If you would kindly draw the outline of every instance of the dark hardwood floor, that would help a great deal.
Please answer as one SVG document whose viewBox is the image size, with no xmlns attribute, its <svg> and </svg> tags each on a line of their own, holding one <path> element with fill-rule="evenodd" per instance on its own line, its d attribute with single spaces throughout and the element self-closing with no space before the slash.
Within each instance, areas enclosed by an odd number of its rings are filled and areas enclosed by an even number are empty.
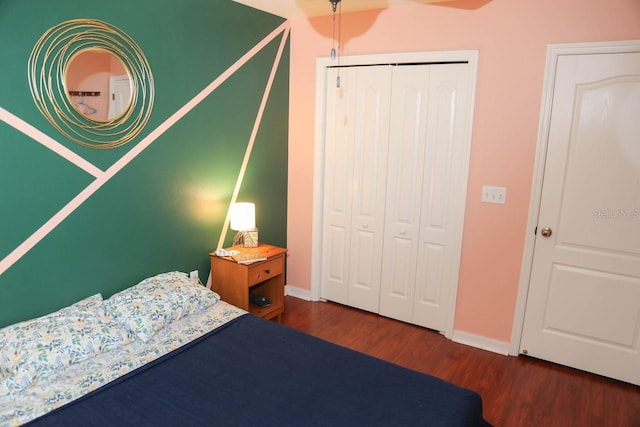
<svg viewBox="0 0 640 427">
<path fill-rule="evenodd" d="M 338 344 L 394 363 L 405 367 L 441 378 L 477 392 L 482 396 L 485 418 L 495 426 L 583 426 L 640 427 L 640 387 L 631 385 L 524 356 L 510 357 L 456 343 L 433 331 L 330 302 L 310 302 L 287 296 L 282 324 Z"/>
</svg>

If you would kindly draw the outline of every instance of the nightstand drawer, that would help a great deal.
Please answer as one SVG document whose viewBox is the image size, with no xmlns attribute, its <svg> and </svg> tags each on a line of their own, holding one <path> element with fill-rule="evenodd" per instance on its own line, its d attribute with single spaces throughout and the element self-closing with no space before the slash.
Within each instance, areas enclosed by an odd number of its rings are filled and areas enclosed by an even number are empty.
<svg viewBox="0 0 640 427">
<path fill-rule="evenodd" d="M 261 262 L 249 267 L 248 278 L 248 285 L 249 287 L 267 280 L 283 273 L 284 269 L 284 257 L 280 256 L 271 260 Z"/>
</svg>

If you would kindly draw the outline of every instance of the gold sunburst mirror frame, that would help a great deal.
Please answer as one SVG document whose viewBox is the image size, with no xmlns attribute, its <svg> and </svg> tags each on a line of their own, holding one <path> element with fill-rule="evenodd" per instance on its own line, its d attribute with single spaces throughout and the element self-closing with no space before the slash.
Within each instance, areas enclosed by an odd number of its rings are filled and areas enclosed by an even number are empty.
<svg viewBox="0 0 640 427">
<path fill-rule="evenodd" d="M 88 19 L 77 19 L 63 22 L 47 30 L 35 44 L 28 61 L 28 79 L 32 96 L 38 109 L 51 124 L 68 139 L 84 146 L 99 149 L 106 149 L 118 147 L 130 141 L 140 133 L 150 118 L 154 99 L 154 81 L 150 67 L 141 49 L 126 33 L 114 26 L 103 21 Z M 117 117 L 104 121 L 93 120 L 79 112 L 73 103 L 66 85 L 67 70 L 73 59 L 83 51 L 106 51 L 121 61 L 129 73 L 131 88 L 131 98 L 127 108 Z"/>
</svg>

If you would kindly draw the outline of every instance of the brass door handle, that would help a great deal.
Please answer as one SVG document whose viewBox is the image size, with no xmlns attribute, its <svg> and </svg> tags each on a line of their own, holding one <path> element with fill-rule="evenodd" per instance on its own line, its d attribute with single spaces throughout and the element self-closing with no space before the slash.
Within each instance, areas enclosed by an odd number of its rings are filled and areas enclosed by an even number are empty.
<svg viewBox="0 0 640 427">
<path fill-rule="evenodd" d="M 552 234 L 552 229 L 548 227 L 545 227 L 541 229 L 541 232 L 540 232 L 543 237 L 550 237 Z"/>
</svg>

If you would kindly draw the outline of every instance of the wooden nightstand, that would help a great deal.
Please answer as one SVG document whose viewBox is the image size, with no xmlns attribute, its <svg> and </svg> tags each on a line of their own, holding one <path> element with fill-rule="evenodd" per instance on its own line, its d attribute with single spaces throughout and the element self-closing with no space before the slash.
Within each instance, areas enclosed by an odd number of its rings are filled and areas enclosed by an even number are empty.
<svg viewBox="0 0 640 427">
<path fill-rule="evenodd" d="M 238 307 L 248 311 L 254 315 L 268 319 L 277 318 L 278 323 L 284 310 L 284 294 L 286 263 L 286 249 L 261 243 L 257 249 L 261 256 L 268 259 L 248 264 L 239 264 L 230 257 L 219 257 L 210 252 L 211 265 L 212 289 L 220 295 L 221 299 Z M 266 296 L 271 302 L 270 307 L 260 307 L 249 302 L 249 292 L 252 292 Z M 229 248 L 243 251 L 241 246 Z"/>
</svg>

